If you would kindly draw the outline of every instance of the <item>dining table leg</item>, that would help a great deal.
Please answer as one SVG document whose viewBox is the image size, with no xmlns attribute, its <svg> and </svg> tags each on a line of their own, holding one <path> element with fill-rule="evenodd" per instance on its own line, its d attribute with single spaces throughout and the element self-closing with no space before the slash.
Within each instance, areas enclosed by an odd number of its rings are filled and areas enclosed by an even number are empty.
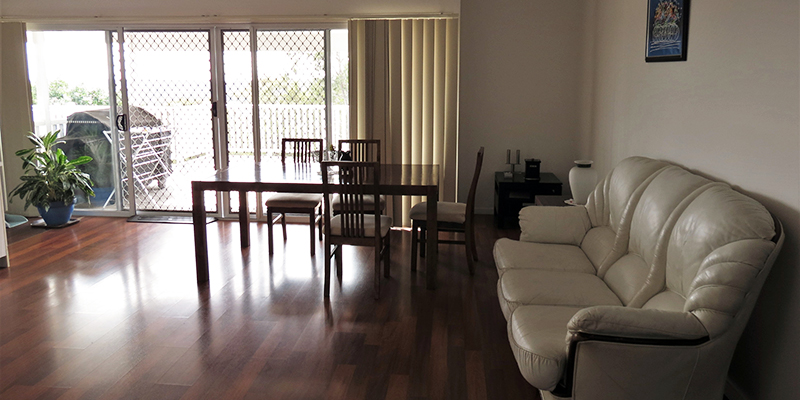
<svg viewBox="0 0 800 400">
<path fill-rule="evenodd" d="M 206 226 L 205 222 L 206 218 L 206 213 L 203 195 L 204 191 L 200 187 L 198 182 L 192 182 L 192 207 L 193 225 L 195 246 L 196 268 L 197 282 L 199 286 L 209 282 L 209 276 L 208 255 Z"/>
<path fill-rule="evenodd" d="M 241 247 L 245 248 L 249 247 L 250 243 L 249 226 L 249 211 L 247 197 L 247 192 L 241 191 L 239 194 L 239 219 L 240 231 Z"/>
<path fill-rule="evenodd" d="M 426 247 L 426 268 L 427 288 L 431 290 L 436 289 L 437 283 L 438 253 L 438 187 L 428 188 L 427 199 L 427 219 L 426 223 L 427 233 L 427 239 L 425 243 Z"/>
</svg>

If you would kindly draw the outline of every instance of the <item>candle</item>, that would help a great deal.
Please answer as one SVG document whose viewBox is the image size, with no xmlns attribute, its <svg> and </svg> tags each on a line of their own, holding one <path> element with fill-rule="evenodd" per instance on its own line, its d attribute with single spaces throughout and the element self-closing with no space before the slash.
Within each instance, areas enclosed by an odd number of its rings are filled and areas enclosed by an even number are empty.
<svg viewBox="0 0 800 400">
<path fill-rule="evenodd" d="M 510 164 L 511 162 L 511 151 L 509 148 L 507 151 L 507 155 L 506 164 Z"/>
<path fill-rule="evenodd" d="M 514 164 L 520 164 L 520 151 L 518 148 L 516 151 L 516 163 Z"/>
</svg>

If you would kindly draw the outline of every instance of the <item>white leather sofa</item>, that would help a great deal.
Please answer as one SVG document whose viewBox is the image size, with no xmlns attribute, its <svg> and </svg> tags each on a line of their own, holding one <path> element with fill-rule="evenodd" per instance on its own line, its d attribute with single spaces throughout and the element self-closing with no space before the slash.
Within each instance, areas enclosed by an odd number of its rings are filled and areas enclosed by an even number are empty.
<svg viewBox="0 0 800 400">
<path fill-rule="evenodd" d="M 494 246 L 494 256 L 499 275 L 497 296 L 508 323 L 508 338 L 522 375 L 548 399 L 696 399 L 701 400 L 722 399 L 726 375 L 735 346 L 747 322 L 764 281 L 782 245 L 783 237 L 781 225 L 761 204 L 721 183 L 711 181 L 669 163 L 635 156 L 621 161 L 597 187 L 584 207 L 527 207 L 520 212 L 521 240 L 499 239 Z"/>
</svg>

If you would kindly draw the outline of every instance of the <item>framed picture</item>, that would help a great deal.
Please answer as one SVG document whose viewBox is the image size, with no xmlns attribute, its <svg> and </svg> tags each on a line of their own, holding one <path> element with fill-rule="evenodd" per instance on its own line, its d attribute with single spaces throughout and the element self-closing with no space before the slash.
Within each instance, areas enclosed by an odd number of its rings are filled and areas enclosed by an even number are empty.
<svg viewBox="0 0 800 400">
<path fill-rule="evenodd" d="M 690 0 L 648 0 L 647 33 L 646 62 L 683 61 L 687 60 L 687 52 L 689 17 Z"/>
</svg>

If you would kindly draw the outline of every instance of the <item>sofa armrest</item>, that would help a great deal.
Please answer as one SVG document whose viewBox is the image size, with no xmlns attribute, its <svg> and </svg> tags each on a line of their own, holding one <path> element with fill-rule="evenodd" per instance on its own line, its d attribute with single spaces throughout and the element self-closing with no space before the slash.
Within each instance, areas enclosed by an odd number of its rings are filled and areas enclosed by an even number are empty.
<svg viewBox="0 0 800 400">
<path fill-rule="evenodd" d="M 615 306 L 598 306 L 583 309 L 574 315 L 567 327 L 568 356 L 564 375 L 560 383 L 552 393 L 558 396 L 580 400 L 613 400 L 621 398 L 652 398 L 656 392 L 664 398 L 680 398 L 693 378 L 691 366 L 697 361 L 700 346 L 710 340 L 707 331 L 699 320 L 691 313 L 632 308 Z M 610 381 L 616 384 L 610 387 L 606 384 Z"/>
<path fill-rule="evenodd" d="M 707 339 L 709 335 L 703 324 L 692 313 L 633 308 L 614 306 L 597 306 L 584 309 L 575 314 L 568 324 L 568 338 L 577 334 L 588 335 L 594 335 L 619 339 L 664 340 L 690 341 Z"/>
<path fill-rule="evenodd" d="M 587 231 L 591 228 L 591 224 L 586 207 L 581 206 L 575 207 L 530 206 L 522 209 L 519 214 L 519 222 L 521 230 L 520 240 L 527 242 L 580 245 Z"/>
</svg>

